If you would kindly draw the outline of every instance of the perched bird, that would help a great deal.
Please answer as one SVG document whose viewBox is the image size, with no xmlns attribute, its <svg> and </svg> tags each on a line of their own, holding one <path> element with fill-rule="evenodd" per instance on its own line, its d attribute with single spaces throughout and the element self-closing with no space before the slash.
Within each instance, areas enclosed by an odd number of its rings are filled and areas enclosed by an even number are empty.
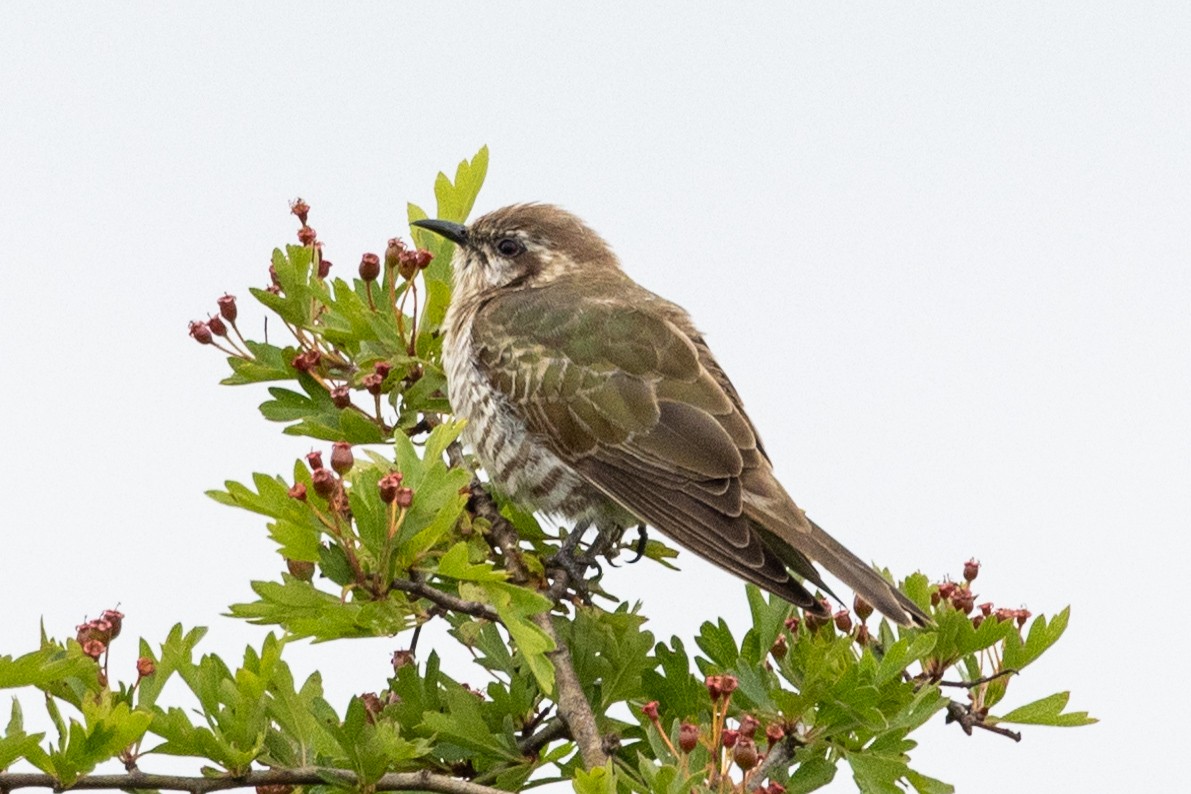
<svg viewBox="0 0 1191 794">
<path fill-rule="evenodd" d="M 830 593 L 811 561 L 816 561 L 891 619 L 903 624 L 929 622 L 922 610 L 869 566 L 808 519 L 776 479 L 764 449 L 736 391 L 684 309 L 648 291 L 627 277 L 606 241 L 571 213 L 547 204 L 520 204 L 493 211 L 467 226 L 437 219 L 414 222 L 456 243 L 452 299 L 445 321 L 443 354 L 452 409 L 468 421 L 464 436 L 496 485 L 519 504 L 584 524 L 624 529 L 644 522 L 712 563 L 800 607 L 825 615 L 826 608 L 802 585 L 804 579 Z"/>
</svg>

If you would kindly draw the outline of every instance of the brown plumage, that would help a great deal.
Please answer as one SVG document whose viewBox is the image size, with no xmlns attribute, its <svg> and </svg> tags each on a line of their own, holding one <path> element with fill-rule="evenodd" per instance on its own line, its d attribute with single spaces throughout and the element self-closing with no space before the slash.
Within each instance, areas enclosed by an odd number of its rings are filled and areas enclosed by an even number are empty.
<svg viewBox="0 0 1191 794">
<path fill-rule="evenodd" d="M 736 391 L 684 310 L 637 285 L 625 275 L 607 244 L 576 217 L 552 205 L 514 205 L 486 215 L 467 227 L 441 220 L 418 223 L 456 242 L 453 300 L 446 321 L 444 353 L 452 405 L 469 423 L 465 435 L 496 485 L 527 506 L 574 520 L 624 527 L 643 522 L 720 567 L 795 604 L 821 614 L 825 612 L 800 579 L 829 591 L 811 562 L 815 560 L 895 622 L 923 624 L 929 620 L 920 608 L 871 568 L 809 520 L 780 485 Z"/>
</svg>

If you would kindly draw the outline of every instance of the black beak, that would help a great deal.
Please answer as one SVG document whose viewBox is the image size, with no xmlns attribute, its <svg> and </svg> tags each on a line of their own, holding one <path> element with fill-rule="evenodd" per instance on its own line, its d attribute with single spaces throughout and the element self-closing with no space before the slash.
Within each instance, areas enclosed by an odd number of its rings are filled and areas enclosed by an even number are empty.
<svg viewBox="0 0 1191 794">
<path fill-rule="evenodd" d="M 467 245 L 469 237 L 467 228 L 461 224 L 444 220 L 432 219 L 414 221 L 411 225 L 427 229 L 459 245 Z"/>
</svg>

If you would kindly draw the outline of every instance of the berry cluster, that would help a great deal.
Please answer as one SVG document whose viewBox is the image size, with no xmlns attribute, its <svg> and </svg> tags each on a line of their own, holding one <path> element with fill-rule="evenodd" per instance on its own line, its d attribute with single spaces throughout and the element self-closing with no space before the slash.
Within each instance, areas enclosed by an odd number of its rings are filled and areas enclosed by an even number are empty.
<svg viewBox="0 0 1191 794">
<path fill-rule="evenodd" d="M 341 441 L 332 443 L 329 467 L 324 464 L 322 451 L 314 450 L 305 456 L 310 472 L 310 487 L 326 506 L 325 511 L 310 500 L 308 487 L 303 481 L 295 482 L 288 490 L 288 497 L 306 504 L 343 552 L 356 584 L 380 597 L 385 591 L 384 577 L 367 573 L 357 554 L 358 538 L 352 527 L 353 516 L 348 495 L 349 482 L 345 479 L 356 463 L 351 443 Z M 387 547 L 390 552 L 393 541 L 404 522 L 409 508 L 414 504 L 414 489 L 404 485 L 404 474 L 398 471 L 391 471 L 381 476 L 376 486 L 380 500 L 388 507 Z M 286 558 L 289 574 L 306 581 L 312 580 L 315 568 L 313 562 Z M 381 570 L 388 570 L 387 558 L 380 563 Z"/>
<path fill-rule="evenodd" d="M 76 640 L 81 647 L 84 654 L 99 662 L 102 657 L 102 664 L 99 674 L 99 681 L 102 686 L 107 686 L 107 673 L 108 653 L 111 644 L 121 633 L 124 614 L 114 609 L 103 610 L 99 617 L 90 620 L 76 626 Z M 146 657 L 139 657 L 136 663 L 138 676 L 137 681 L 154 674 L 156 668 L 153 659 Z"/>
<path fill-rule="evenodd" d="M 738 681 L 733 675 L 709 675 L 704 681 L 712 706 L 712 718 L 710 730 L 705 733 L 698 725 L 684 720 L 678 728 L 678 748 L 675 748 L 659 721 L 659 705 L 657 701 L 648 702 L 642 708 L 642 712 L 674 756 L 683 759 L 701 745 L 711 752 L 708 775 L 710 781 L 726 779 L 733 765 L 741 771 L 743 787 L 772 748 L 784 739 L 790 726 L 777 722 L 770 723 L 764 730 L 765 752 L 760 750 L 757 743 L 761 723 L 751 714 L 741 714 L 735 719 L 736 728 L 728 727 L 728 713 L 733 692 L 737 689 Z M 765 794 L 783 794 L 785 787 L 771 780 L 766 786 L 755 789 Z"/>
<path fill-rule="evenodd" d="M 997 607 L 990 601 L 976 605 L 976 596 L 971 587 L 972 583 L 978 576 L 981 565 L 976 559 L 969 559 L 963 566 L 963 581 L 959 583 L 946 579 L 936 584 L 931 594 L 931 604 L 936 607 L 943 603 L 948 603 L 956 610 L 965 614 L 970 614 L 973 627 L 978 628 L 985 618 L 992 617 L 1000 621 L 1015 621 L 1021 629 L 1032 615 L 1029 609 Z"/>
<path fill-rule="evenodd" d="M 385 381 L 394 366 L 390 361 L 382 360 L 357 364 L 353 357 L 325 338 L 317 326 L 321 321 L 321 309 L 316 308 L 312 328 L 303 328 L 283 320 L 297 343 L 297 351 L 288 361 L 293 370 L 309 376 L 329 393 L 336 408 L 356 410 L 388 434 L 393 429 L 381 416 L 381 395 L 399 379 L 407 386 L 421 379 L 421 366 L 414 363 L 391 381 Z M 383 259 L 375 253 L 363 253 L 358 274 L 372 312 L 378 311 L 372 285 L 379 280 L 387 292 L 388 306 L 402 341 L 402 352 L 416 357 L 418 329 L 418 287 L 415 276 L 427 268 L 434 257 L 429 251 L 407 246 L 400 238 L 391 238 L 388 243 Z M 238 313 L 235 296 L 226 294 L 217 300 L 218 313 L 189 324 L 189 335 L 201 344 L 213 346 L 230 357 L 246 362 L 255 361 L 258 349 L 246 341 L 236 324 Z M 301 199 L 296 199 L 289 207 L 301 224 L 296 236 L 303 247 L 309 248 L 314 266 L 311 275 L 319 281 L 326 280 L 332 263 L 323 257 L 322 243 L 307 222 L 311 206 Z M 286 292 L 275 265 L 269 264 L 270 285 L 264 291 L 281 297 Z M 367 392 L 372 398 L 371 412 L 352 404 L 352 390 Z M 405 314 L 406 302 L 413 302 L 412 314 Z"/>
</svg>

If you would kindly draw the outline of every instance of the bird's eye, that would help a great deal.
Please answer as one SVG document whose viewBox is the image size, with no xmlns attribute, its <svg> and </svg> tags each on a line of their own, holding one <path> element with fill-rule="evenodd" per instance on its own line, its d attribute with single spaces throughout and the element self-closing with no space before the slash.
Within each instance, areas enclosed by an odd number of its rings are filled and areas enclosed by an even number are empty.
<svg viewBox="0 0 1191 794">
<path fill-rule="evenodd" d="M 496 249 L 502 256 L 509 257 L 515 257 L 522 253 L 526 250 L 524 245 L 519 240 L 512 238 L 502 238 L 496 244 Z"/>
</svg>

